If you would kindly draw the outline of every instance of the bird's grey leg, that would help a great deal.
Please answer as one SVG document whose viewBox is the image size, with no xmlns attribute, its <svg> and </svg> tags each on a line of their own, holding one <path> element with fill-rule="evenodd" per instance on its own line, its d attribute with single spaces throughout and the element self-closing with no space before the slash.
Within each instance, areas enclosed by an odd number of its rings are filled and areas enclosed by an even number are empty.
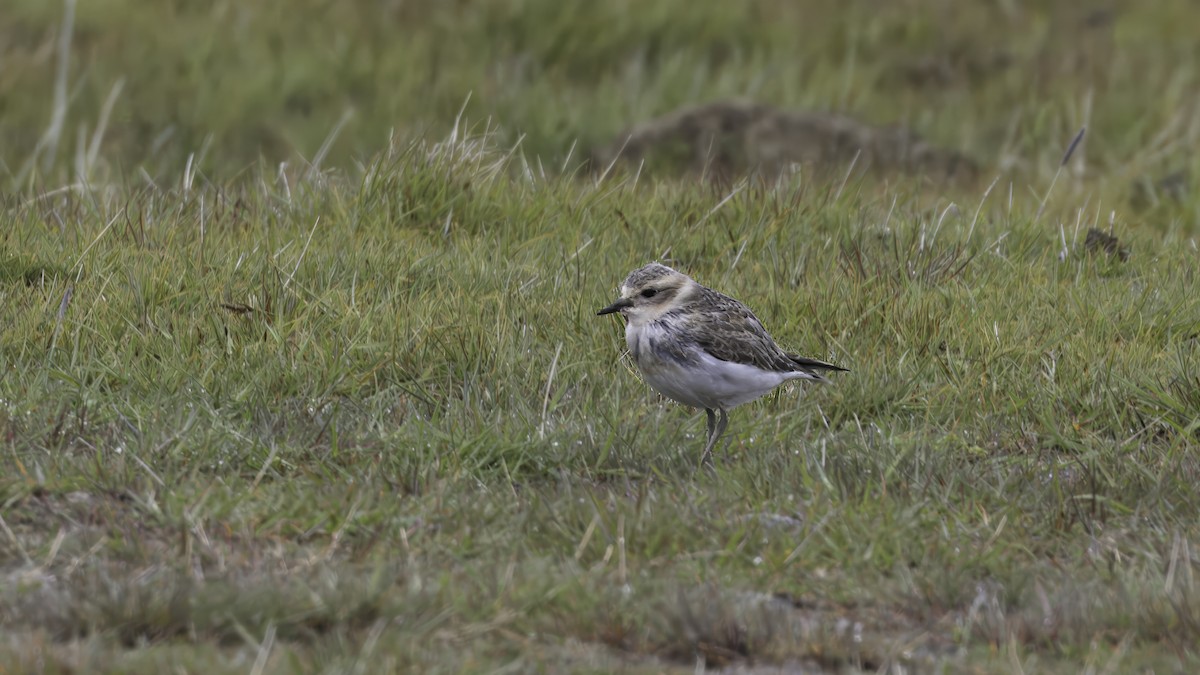
<svg viewBox="0 0 1200 675">
<path fill-rule="evenodd" d="M 711 439 L 716 426 L 717 418 L 715 411 L 713 409 L 705 408 L 707 418 L 706 431 L 706 445 Z"/>
<path fill-rule="evenodd" d="M 722 408 L 723 409 L 719 409 L 720 416 L 715 430 L 714 431 L 714 439 L 713 444 L 715 448 L 717 439 L 720 439 L 726 430 L 728 422 L 728 414 L 726 410 Z"/>
<path fill-rule="evenodd" d="M 712 461 L 711 457 L 713 448 L 725 430 L 728 420 L 727 412 L 723 409 L 718 409 L 720 414 L 719 419 L 712 409 L 705 409 L 708 416 L 708 425 L 709 433 L 705 448 L 701 458 L 701 465 L 711 465 Z"/>
</svg>

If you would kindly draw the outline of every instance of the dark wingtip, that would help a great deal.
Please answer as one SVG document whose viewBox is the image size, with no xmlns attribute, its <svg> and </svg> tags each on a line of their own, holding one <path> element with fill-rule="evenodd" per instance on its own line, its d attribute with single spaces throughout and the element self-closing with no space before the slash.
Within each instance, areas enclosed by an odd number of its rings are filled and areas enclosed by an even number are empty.
<svg viewBox="0 0 1200 675">
<path fill-rule="evenodd" d="M 788 354 L 788 358 L 801 367 L 817 370 L 825 370 L 839 372 L 849 372 L 849 369 L 844 367 L 814 359 L 797 355 Z"/>
</svg>

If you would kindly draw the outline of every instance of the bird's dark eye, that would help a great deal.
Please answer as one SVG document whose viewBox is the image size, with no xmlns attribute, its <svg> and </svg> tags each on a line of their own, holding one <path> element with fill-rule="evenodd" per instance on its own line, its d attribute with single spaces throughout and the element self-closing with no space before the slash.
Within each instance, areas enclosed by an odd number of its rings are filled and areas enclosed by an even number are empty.
<svg viewBox="0 0 1200 675">
<path fill-rule="evenodd" d="M 651 288 L 642 291 L 640 295 L 645 298 L 649 298 L 653 297 L 657 294 L 658 290 Z"/>
</svg>

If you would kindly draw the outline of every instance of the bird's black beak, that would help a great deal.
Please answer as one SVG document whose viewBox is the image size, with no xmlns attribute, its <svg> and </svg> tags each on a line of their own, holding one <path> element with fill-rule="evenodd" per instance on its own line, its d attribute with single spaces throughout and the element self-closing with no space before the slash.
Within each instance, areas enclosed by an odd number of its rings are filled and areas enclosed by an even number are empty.
<svg viewBox="0 0 1200 675">
<path fill-rule="evenodd" d="M 621 310 L 633 306 L 633 301 L 627 298 L 621 298 L 610 305 L 598 311 L 596 315 L 604 315 L 620 311 Z"/>
</svg>

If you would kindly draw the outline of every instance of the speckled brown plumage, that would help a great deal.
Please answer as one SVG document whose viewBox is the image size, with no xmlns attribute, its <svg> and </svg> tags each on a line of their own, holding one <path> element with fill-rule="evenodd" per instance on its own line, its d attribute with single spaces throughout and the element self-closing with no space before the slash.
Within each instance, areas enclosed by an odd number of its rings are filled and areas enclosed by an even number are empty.
<svg viewBox="0 0 1200 675">
<path fill-rule="evenodd" d="M 704 286 L 699 286 L 687 303 L 662 317 L 668 320 L 679 319 L 680 339 L 689 339 L 709 354 L 721 360 L 749 365 L 776 372 L 788 372 L 803 370 L 819 378 L 821 370 L 843 371 L 847 369 L 820 361 L 786 353 L 776 343 L 759 320 L 748 307 L 734 299 Z"/>
<path fill-rule="evenodd" d="M 820 371 L 842 371 L 846 368 L 782 351 L 749 308 L 728 296 L 698 284 L 685 274 L 654 262 L 630 273 L 622 284 L 620 297 L 597 314 L 621 313 L 626 320 L 626 341 L 631 355 L 647 383 L 667 397 L 688 405 L 705 408 L 708 420 L 708 436 L 701 462 L 707 461 L 728 420 L 727 409 L 758 398 L 788 380 L 826 381 Z"/>
</svg>

